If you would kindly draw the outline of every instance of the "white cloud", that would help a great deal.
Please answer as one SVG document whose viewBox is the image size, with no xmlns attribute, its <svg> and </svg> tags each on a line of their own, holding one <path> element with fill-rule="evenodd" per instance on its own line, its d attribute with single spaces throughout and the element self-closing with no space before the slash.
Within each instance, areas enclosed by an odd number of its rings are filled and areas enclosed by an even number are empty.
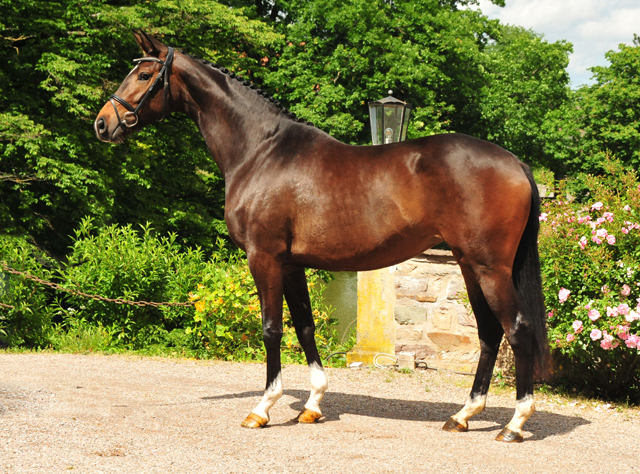
<svg viewBox="0 0 640 474">
<path fill-rule="evenodd" d="M 620 43 L 632 44 L 634 33 L 640 34 L 640 2 L 636 0 L 506 0 L 506 8 L 495 7 L 489 0 L 480 0 L 480 10 L 491 18 L 497 18 L 503 23 L 520 26 L 544 34 L 547 40 L 554 41 L 565 39 L 573 44 L 574 53 L 570 55 L 570 63 L 568 69 L 574 87 L 591 82 L 591 72 L 586 69 L 593 66 L 607 64 L 604 54 L 610 50 L 616 50 Z"/>
</svg>

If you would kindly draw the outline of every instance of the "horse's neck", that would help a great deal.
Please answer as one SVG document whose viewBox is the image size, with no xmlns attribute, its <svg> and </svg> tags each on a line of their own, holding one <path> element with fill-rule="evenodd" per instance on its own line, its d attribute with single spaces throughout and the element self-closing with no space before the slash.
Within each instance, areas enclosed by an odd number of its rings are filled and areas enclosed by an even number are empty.
<svg viewBox="0 0 640 474">
<path fill-rule="evenodd" d="M 184 112 L 196 122 L 215 161 L 226 178 L 245 163 L 263 141 L 267 140 L 277 132 L 281 120 L 290 120 L 283 117 L 278 108 L 259 95 L 253 90 L 219 71 L 208 66 L 199 64 L 193 61 L 188 74 L 182 78 L 187 90 L 184 99 Z"/>
</svg>

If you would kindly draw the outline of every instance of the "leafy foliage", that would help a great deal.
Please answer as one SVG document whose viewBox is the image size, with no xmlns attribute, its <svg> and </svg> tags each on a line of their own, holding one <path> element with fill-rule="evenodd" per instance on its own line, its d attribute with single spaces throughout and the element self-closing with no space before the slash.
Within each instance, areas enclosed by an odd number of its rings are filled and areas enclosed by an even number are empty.
<svg viewBox="0 0 640 474">
<path fill-rule="evenodd" d="M 0 341 L 3 345 L 37 347 L 44 347 L 48 343 L 53 315 L 53 308 L 48 304 L 52 295 L 35 282 L 6 272 L 0 266 L 0 302 L 4 306 L 0 306 Z M 45 279 L 49 278 L 53 272 L 42 266 L 33 252 L 32 246 L 20 238 L 0 236 L 0 260 L 10 267 L 23 272 L 27 272 L 38 277 Z"/>
<path fill-rule="evenodd" d="M 620 44 L 618 51 L 609 51 L 605 56 L 610 61 L 610 66 L 599 66 L 591 69 L 594 74 L 595 84 L 581 87 L 571 94 L 570 100 L 557 109 L 550 112 L 543 126 L 546 139 L 546 151 L 553 159 L 553 167 L 560 172 L 574 174 L 578 172 L 602 172 L 603 157 L 609 152 L 625 163 L 637 169 L 640 164 L 640 42 L 636 35 L 634 45 Z"/>
<path fill-rule="evenodd" d="M 584 176 L 586 184 L 591 193 L 589 204 L 583 204 L 561 200 L 544 204 L 543 208 L 540 247 L 546 305 L 550 312 L 548 321 L 550 342 L 556 351 L 560 378 L 574 387 L 605 398 L 622 399 L 637 403 L 640 399 L 640 317 L 636 299 L 640 300 L 640 194 L 639 183 L 635 173 L 624 168 L 618 161 L 608 160 L 602 164 L 608 174 L 601 176 Z M 565 182 L 561 187 L 560 194 L 564 196 Z"/>
</svg>

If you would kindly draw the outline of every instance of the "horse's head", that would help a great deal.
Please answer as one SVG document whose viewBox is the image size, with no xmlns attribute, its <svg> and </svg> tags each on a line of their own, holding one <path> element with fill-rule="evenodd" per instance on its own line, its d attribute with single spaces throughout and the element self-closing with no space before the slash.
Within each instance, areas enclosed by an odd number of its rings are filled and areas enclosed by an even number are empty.
<svg viewBox="0 0 640 474">
<path fill-rule="evenodd" d="M 128 75 L 99 113 L 94 125 L 97 136 L 101 141 L 121 143 L 129 133 L 140 129 L 146 125 L 164 117 L 169 110 L 167 109 L 171 93 L 170 88 L 170 80 L 174 55 L 174 50 L 144 32 L 132 32 L 136 40 L 146 57 L 134 60 L 137 64 Z"/>
</svg>

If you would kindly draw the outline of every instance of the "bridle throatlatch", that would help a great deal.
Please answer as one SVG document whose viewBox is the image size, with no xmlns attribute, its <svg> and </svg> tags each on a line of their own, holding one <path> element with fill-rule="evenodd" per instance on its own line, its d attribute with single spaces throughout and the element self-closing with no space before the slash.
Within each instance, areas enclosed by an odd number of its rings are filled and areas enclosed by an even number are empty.
<svg viewBox="0 0 640 474">
<path fill-rule="evenodd" d="M 138 122 L 138 112 L 152 93 L 161 79 L 164 81 L 164 102 L 163 106 L 162 119 L 165 118 L 166 109 L 169 93 L 169 88 L 170 68 L 172 64 L 174 55 L 174 48 L 168 47 L 167 58 L 163 61 L 157 58 L 151 57 L 138 58 L 133 60 L 135 63 L 146 62 L 155 62 L 159 63 L 163 66 L 152 84 L 136 107 L 134 107 L 125 100 L 113 93 L 109 99 L 115 111 L 118 121 L 118 127 L 123 125 L 129 128 L 134 127 Z M 128 110 L 121 118 L 119 114 L 114 99 Z M 131 122 L 127 121 L 128 117 L 134 117 Z"/>
</svg>

